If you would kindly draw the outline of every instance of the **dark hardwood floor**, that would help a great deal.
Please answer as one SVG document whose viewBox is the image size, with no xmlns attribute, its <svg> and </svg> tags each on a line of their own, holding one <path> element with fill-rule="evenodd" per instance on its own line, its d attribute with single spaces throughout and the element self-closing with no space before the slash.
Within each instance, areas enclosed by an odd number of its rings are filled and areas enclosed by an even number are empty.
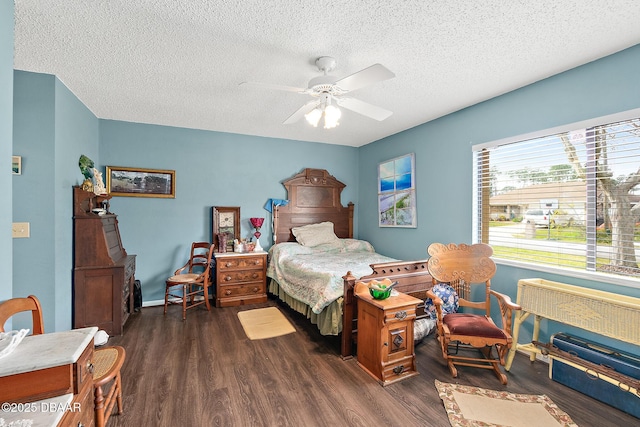
<svg viewBox="0 0 640 427">
<path fill-rule="evenodd" d="M 128 354 L 122 370 L 124 397 L 124 413 L 110 417 L 108 426 L 442 426 L 448 426 L 449 422 L 434 385 L 434 379 L 517 393 L 546 394 L 580 426 L 617 426 L 640 425 L 639 419 L 548 379 L 548 366 L 540 362 L 531 364 L 526 356 L 518 355 L 508 376 L 509 384 L 503 387 L 493 373 L 487 370 L 461 367 L 458 379 L 451 378 L 432 335 L 416 347 L 417 368 L 421 375 L 386 387 L 381 386 L 356 364 L 355 358 L 345 361 L 340 358 L 338 337 L 322 337 L 306 319 L 277 302 L 270 299 L 267 303 L 250 306 L 189 310 L 186 321 L 182 321 L 180 307 L 170 307 L 167 315 L 163 317 L 163 307 L 149 307 L 130 317 L 123 336 L 110 338 L 108 345 L 122 345 Z M 296 327 L 296 333 L 270 339 L 254 341 L 247 339 L 236 315 L 240 310 L 277 305 Z"/>
</svg>

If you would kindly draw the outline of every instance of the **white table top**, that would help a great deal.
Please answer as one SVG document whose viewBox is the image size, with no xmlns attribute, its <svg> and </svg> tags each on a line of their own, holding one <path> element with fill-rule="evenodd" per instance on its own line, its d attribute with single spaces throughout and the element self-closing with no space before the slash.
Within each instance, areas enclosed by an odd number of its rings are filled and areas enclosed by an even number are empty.
<svg viewBox="0 0 640 427">
<path fill-rule="evenodd" d="M 0 377 L 17 374 L 69 364 L 76 362 L 98 330 L 97 326 L 66 331 L 27 336 L 22 341 L 13 352 L 1 359 L 0 368 Z"/>
</svg>

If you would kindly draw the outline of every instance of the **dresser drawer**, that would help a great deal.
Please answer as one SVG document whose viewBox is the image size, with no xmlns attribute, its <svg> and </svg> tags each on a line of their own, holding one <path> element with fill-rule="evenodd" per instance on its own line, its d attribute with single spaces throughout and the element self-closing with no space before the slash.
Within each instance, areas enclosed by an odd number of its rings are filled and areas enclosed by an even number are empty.
<svg viewBox="0 0 640 427">
<path fill-rule="evenodd" d="M 255 295 L 261 295 L 267 293 L 263 282 L 257 282 L 255 283 L 250 283 L 238 285 L 221 286 L 220 288 L 221 298 L 234 297 L 246 296 Z"/>
<path fill-rule="evenodd" d="M 259 283 L 253 283 L 238 285 L 222 286 L 218 287 L 216 298 L 216 307 L 225 307 L 238 306 L 248 304 L 254 304 L 267 302 L 266 287 L 263 281 Z"/>
<path fill-rule="evenodd" d="M 222 258 L 217 261 L 217 268 L 219 272 L 221 271 L 239 269 L 262 269 L 265 265 L 265 261 L 266 257 L 263 255 L 259 255 L 255 256 L 246 256 L 228 257 Z"/>
<path fill-rule="evenodd" d="M 37 370 L 29 371 L 2 377 L 2 387 L 0 387 L 0 402 L 30 402 L 71 393 L 77 394 L 86 383 L 92 383 L 92 368 L 90 364 L 93 356 L 94 343 L 92 339 L 75 362 Z"/>
<path fill-rule="evenodd" d="M 395 309 L 385 310 L 384 315 L 384 322 L 390 326 L 388 327 L 393 327 L 393 324 L 399 322 L 405 322 L 416 318 L 416 306 L 407 306 L 401 308 Z"/>
<path fill-rule="evenodd" d="M 382 375 L 382 381 L 385 383 L 390 383 L 404 379 L 406 377 L 411 377 L 417 375 L 417 371 L 415 370 L 414 357 L 413 355 L 407 355 L 406 357 L 384 365 Z"/>
<path fill-rule="evenodd" d="M 87 427 L 95 426 L 95 418 L 93 392 L 93 388 L 92 383 L 87 383 L 81 391 L 74 398 L 58 426 L 63 427 L 76 427 L 80 426 Z"/>
<path fill-rule="evenodd" d="M 228 284 L 235 284 L 245 282 L 265 282 L 265 275 L 263 270 L 241 270 L 239 271 L 234 271 L 218 272 L 218 286 L 224 286 Z"/>
<path fill-rule="evenodd" d="M 79 392 L 87 382 L 93 382 L 93 365 L 94 343 L 92 340 L 91 342 L 83 352 L 74 365 L 74 393 L 79 393 Z"/>
</svg>

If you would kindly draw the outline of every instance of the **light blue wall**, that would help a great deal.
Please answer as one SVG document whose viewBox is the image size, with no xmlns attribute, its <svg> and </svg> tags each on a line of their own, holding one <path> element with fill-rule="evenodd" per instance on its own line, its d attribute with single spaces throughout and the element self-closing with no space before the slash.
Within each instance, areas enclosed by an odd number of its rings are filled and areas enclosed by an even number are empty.
<svg viewBox="0 0 640 427">
<path fill-rule="evenodd" d="M 640 44 L 614 55 L 585 65 L 387 138 L 362 147 L 359 153 L 360 208 L 358 218 L 360 237 L 368 240 L 391 256 L 403 259 L 427 258 L 426 249 L 431 242 L 471 243 L 472 239 L 472 145 L 615 113 L 640 107 Z M 378 163 L 411 152 L 416 153 L 418 229 L 399 229 L 377 228 L 376 180 Z M 492 283 L 494 289 L 509 295 L 515 300 L 517 281 L 521 278 L 538 277 L 640 297 L 640 289 L 547 274 L 501 265 Z M 565 326 L 543 322 L 542 333 L 546 337 L 559 330 L 569 330 Z M 530 324 L 522 340 L 530 339 Z M 630 347 L 636 354 L 640 354 L 638 347 Z"/>
<path fill-rule="evenodd" d="M 12 187 L 13 177 L 10 171 L 11 163 L 11 156 L 20 152 L 14 152 L 12 141 L 13 127 L 13 77 L 14 1 L 1 1 L 0 6 L 0 171 L 4 171 L 0 175 L 0 269 L 6 277 L 12 277 L 12 238 L 11 234 L 12 210 Z M 4 279 L 0 284 L 0 301 L 12 298 L 12 282 Z"/>
<path fill-rule="evenodd" d="M 81 177 L 78 166 L 79 154 L 85 154 L 97 160 L 99 135 L 97 118 L 55 77 L 51 75 L 14 71 L 14 149 L 22 155 L 23 173 L 13 179 L 13 221 L 30 222 L 30 239 L 13 239 L 13 296 L 22 297 L 34 293 L 41 301 L 46 332 L 71 328 L 72 314 L 71 305 L 72 291 L 72 186 L 80 183 Z M 20 317 L 15 325 L 22 326 Z"/>
<path fill-rule="evenodd" d="M 33 294 L 39 298 L 42 305 L 46 332 L 54 330 L 56 309 L 55 300 L 55 261 L 54 220 L 55 212 L 53 180 L 55 169 L 55 137 L 54 118 L 55 76 L 17 72 L 14 75 L 14 146 L 22 157 L 23 175 L 14 177 L 13 188 L 13 221 L 30 222 L 30 238 L 13 239 L 13 297 L 22 297 Z M 16 318 L 14 326 L 24 326 Z M 58 309 L 66 309 L 62 306 Z"/>
<path fill-rule="evenodd" d="M 73 228 L 72 186 L 81 184 L 84 178 L 80 172 L 78 163 L 81 153 L 99 163 L 99 120 L 63 83 L 55 79 L 55 166 L 53 188 L 53 200 L 55 208 L 54 226 L 55 258 L 55 330 L 67 330 L 72 326 L 70 312 L 72 297 Z"/>
<path fill-rule="evenodd" d="M 237 206 L 241 207 L 242 236 L 250 237 L 249 217 L 268 217 L 268 212 L 263 208 L 268 198 L 285 198 L 286 194 L 281 182 L 306 168 L 324 168 L 346 185 L 341 201 L 345 205 L 350 201 L 358 203 L 358 159 L 357 148 L 278 139 L 105 120 L 100 120 L 100 166 L 121 166 L 176 170 L 176 199 L 125 197 L 114 197 L 111 201 L 111 210 L 117 214 L 123 245 L 129 254 L 137 254 L 136 277 L 141 280 L 145 302 L 163 300 L 166 278 L 187 259 L 190 242 L 200 240 L 211 241 L 211 206 Z M 265 228 L 261 243 L 264 248 L 270 247 L 269 234 Z"/>
</svg>

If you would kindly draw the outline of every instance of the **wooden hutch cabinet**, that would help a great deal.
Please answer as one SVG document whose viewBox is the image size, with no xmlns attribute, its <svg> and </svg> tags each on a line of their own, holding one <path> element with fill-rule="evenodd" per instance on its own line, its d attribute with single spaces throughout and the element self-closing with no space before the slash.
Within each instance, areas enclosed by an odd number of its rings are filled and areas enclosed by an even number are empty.
<svg viewBox="0 0 640 427">
<path fill-rule="evenodd" d="M 135 268 L 135 255 L 128 255 L 122 245 L 118 225 L 117 216 L 111 213 L 100 215 L 91 210 L 102 207 L 102 203 L 110 200 L 108 195 L 98 196 L 75 185 L 73 190 L 74 218 L 73 323 L 74 328 L 93 326 L 103 329 L 110 335 L 122 335 L 123 327 L 129 316 L 133 311 L 133 295 Z"/>
</svg>

